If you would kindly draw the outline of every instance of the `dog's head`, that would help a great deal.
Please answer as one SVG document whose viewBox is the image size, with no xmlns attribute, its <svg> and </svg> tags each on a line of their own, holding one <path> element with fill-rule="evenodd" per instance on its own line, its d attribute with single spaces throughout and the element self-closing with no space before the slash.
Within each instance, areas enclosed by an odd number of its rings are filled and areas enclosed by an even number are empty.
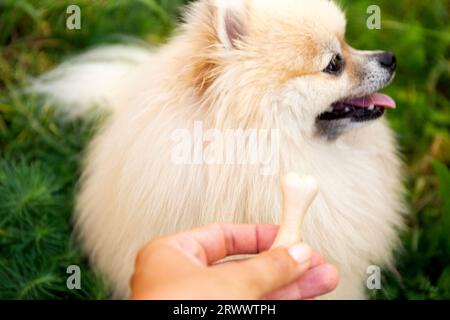
<svg viewBox="0 0 450 320">
<path fill-rule="evenodd" d="M 266 105 L 276 106 L 278 114 L 286 114 L 297 122 L 308 135 L 335 139 L 345 132 L 381 117 L 386 108 L 395 108 L 395 103 L 391 98 L 376 92 L 391 81 L 394 76 L 396 68 L 396 58 L 392 53 L 379 51 L 361 51 L 353 49 L 345 41 L 346 20 L 342 11 L 333 1 L 325 0 L 210 0 L 209 7 L 213 13 L 209 18 L 214 20 L 214 35 L 216 43 L 209 48 L 214 48 L 208 58 L 207 75 L 215 79 L 202 80 L 202 85 L 210 81 L 211 89 L 234 96 L 241 104 L 237 108 L 249 108 L 249 101 L 258 97 L 267 102 Z"/>
</svg>

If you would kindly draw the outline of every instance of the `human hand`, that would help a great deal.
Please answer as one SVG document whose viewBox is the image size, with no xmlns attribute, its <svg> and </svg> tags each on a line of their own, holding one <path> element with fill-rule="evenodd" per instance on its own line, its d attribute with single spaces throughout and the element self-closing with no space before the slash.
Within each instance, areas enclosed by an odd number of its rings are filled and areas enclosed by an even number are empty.
<svg viewBox="0 0 450 320">
<path fill-rule="evenodd" d="M 227 299 L 240 300 L 269 299 L 283 299 L 287 300 L 310 299 L 330 292 L 337 286 L 339 277 L 336 268 L 324 262 L 324 258 L 304 244 L 299 244 L 289 248 L 277 248 L 267 251 L 271 247 L 279 228 L 273 225 L 247 225 L 215 224 L 206 227 L 183 233 L 154 240 L 139 252 L 136 261 L 134 273 L 131 280 L 131 299 L 204 300 Z M 253 258 L 241 261 L 232 261 L 220 264 L 214 264 L 225 257 L 242 254 L 260 254 Z"/>
</svg>

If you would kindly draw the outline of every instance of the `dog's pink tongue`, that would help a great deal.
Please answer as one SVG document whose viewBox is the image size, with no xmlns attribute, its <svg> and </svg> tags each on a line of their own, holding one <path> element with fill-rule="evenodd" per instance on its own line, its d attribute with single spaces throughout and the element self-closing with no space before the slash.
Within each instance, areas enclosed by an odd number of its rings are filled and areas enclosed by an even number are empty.
<svg viewBox="0 0 450 320">
<path fill-rule="evenodd" d="M 347 101 L 350 104 L 359 107 L 363 108 L 367 108 L 373 105 L 386 108 L 390 108 L 394 109 L 396 108 L 396 104 L 394 100 L 390 97 L 386 95 L 379 93 L 375 93 L 368 96 Z"/>
</svg>

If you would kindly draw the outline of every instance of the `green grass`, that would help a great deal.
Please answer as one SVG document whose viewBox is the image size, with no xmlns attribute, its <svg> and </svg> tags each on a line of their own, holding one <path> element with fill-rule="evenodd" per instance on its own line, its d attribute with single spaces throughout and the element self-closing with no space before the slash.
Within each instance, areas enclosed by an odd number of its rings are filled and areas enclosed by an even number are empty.
<svg viewBox="0 0 450 320">
<path fill-rule="evenodd" d="M 133 36 L 154 44 L 163 43 L 171 33 L 177 21 L 180 7 L 185 1 L 177 0 L 104 1 L 0 0 L 0 298 L 54 299 L 93 299 L 108 298 L 108 293 L 101 279 L 90 270 L 75 241 L 71 240 L 71 216 L 74 192 L 79 174 L 81 153 L 94 132 L 99 119 L 92 118 L 69 123 L 62 122 L 55 117 L 52 107 L 39 98 L 19 94 L 19 89 L 30 76 L 38 75 L 56 65 L 68 57 L 100 43 L 114 43 Z M 423 2 L 410 0 L 384 1 L 347 1 L 341 1 L 349 17 L 348 40 L 356 48 L 373 49 L 390 49 L 397 54 L 399 65 L 397 78 L 387 90 L 397 101 L 399 109 L 388 114 L 390 122 L 397 134 L 406 165 L 405 183 L 408 190 L 406 198 L 410 211 L 407 231 L 403 235 L 404 250 L 398 253 L 397 265 L 400 276 L 384 273 L 383 290 L 371 294 L 374 299 L 450 299 L 450 89 L 450 42 L 448 0 L 430 0 Z M 68 31 L 65 27 L 65 8 L 74 2 L 82 7 L 82 31 Z M 368 31 L 365 26 L 368 4 L 379 4 L 382 10 L 382 30 Z M 66 287 L 66 267 L 75 264 L 80 265 L 82 270 L 82 290 L 69 291 Z"/>
</svg>

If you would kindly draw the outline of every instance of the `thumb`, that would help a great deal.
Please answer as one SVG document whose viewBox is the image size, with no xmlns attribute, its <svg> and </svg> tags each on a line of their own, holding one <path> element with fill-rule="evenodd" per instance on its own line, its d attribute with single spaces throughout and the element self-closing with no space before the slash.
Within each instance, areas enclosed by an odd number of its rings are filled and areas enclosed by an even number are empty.
<svg viewBox="0 0 450 320">
<path fill-rule="evenodd" d="M 277 248 L 262 254 L 252 259 L 240 263 L 233 266 L 234 270 L 234 278 L 246 287 L 249 291 L 249 295 L 253 298 L 258 299 L 297 280 L 300 276 L 308 270 L 311 262 L 312 250 L 308 245 L 302 243 L 289 248 Z"/>
</svg>

